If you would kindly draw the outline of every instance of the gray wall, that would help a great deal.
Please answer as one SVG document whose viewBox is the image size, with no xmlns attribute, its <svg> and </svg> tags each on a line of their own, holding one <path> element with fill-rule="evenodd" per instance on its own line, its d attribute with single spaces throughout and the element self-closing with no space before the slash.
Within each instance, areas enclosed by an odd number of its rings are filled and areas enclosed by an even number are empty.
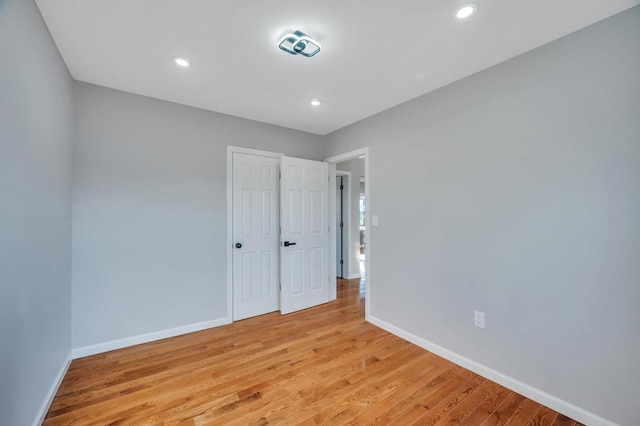
<svg viewBox="0 0 640 426">
<path fill-rule="evenodd" d="M 324 148 L 318 136 L 214 113 L 82 83 L 76 83 L 75 92 L 77 102 L 73 218 L 73 348 L 81 347 L 226 317 L 227 313 L 226 246 L 226 145 L 234 145 L 278 152 L 305 158 L 322 159 Z"/>
<path fill-rule="evenodd" d="M 21 0 L 0 0 L 0 331 L 0 425 L 27 425 L 33 422 L 55 378 L 65 365 L 70 352 L 71 275 L 71 196 L 72 82 L 34 2 Z"/>
<path fill-rule="evenodd" d="M 620 424 L 638 424 L 637 385 L 640 381 L 640 106 L 640 6 L 451 85 L 329 135 L 329 156 L 369 145 L 371 158 L 369 210 L 380 217 L 380 226 L 372 228 L 371 311 L 374 316 Z M 486 330 L 472 327 L 473 309 L 486 312 Z"/>
</svg>

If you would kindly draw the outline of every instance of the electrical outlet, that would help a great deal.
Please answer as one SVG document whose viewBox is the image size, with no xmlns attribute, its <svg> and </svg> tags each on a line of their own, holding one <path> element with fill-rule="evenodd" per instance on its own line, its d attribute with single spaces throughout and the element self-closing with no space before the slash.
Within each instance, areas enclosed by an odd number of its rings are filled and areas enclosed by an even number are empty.
<svg viewBox="0 0 640 426">
<path fill-rule="evenodd" d="M 378 215 L 372 215 L 372 225 L 374 226 L 378 226 Z"/>
<path fill-rule="evenodd" d="M 474 311 L 474 325 L 477 327 L 485 329 L 485 313 L 483 312 L 478 311 Z"/>
</svg>

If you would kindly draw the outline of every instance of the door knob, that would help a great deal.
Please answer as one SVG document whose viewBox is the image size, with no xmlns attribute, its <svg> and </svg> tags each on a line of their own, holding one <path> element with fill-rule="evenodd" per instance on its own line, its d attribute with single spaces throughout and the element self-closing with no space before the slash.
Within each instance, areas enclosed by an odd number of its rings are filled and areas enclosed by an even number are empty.
<svg viewBox="0 0 640 426">
<path fill-rule="evenodd" d="M 296 245 L 296 243 L 294 242 L 285 241 L 284 244 L 285 247 L 292 246 L 292 245 Z"/>
<path fill-rule="evenodd" d="M 242 245 L 241 243 L 237 243 L 236 242 L 235 247 L 239 249 L 240 247 L 241 249 Z"/>
</svg>

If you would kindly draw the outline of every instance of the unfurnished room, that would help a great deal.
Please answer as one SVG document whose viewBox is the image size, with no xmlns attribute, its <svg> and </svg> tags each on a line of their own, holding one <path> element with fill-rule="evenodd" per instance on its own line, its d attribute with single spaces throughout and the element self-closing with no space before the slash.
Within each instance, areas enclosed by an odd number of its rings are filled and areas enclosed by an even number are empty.
<svg viewBox="0 0 640 426">
<path fill-rule="evenodd" d="M 640 424 L 640 22 L 640 0 L 388 0 L 265 1 L 201 0 L 0 0 L 0 425 L 70 425 L 557 425 L 634 426 Z"/>
</svg>

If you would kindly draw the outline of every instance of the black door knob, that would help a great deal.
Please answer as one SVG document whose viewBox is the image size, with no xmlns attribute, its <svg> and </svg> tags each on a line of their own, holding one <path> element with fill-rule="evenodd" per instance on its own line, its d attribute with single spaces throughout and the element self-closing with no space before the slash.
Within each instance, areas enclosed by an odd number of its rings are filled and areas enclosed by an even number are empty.
<svg viewBox="0 0 640 426">
<path fill-rule="evenodd" d="M 236 242 L 235 247 L 239 249 L 240 247 L 241 249 L 242 245 L 241 243 L 237 243 Z"/>
<path fill-rule="evenodd" d="M 296 244 L 297 243 L 293 242 L 286 241 L 283 243 L 285 247 L 296 245 Z"/>
</svg>

